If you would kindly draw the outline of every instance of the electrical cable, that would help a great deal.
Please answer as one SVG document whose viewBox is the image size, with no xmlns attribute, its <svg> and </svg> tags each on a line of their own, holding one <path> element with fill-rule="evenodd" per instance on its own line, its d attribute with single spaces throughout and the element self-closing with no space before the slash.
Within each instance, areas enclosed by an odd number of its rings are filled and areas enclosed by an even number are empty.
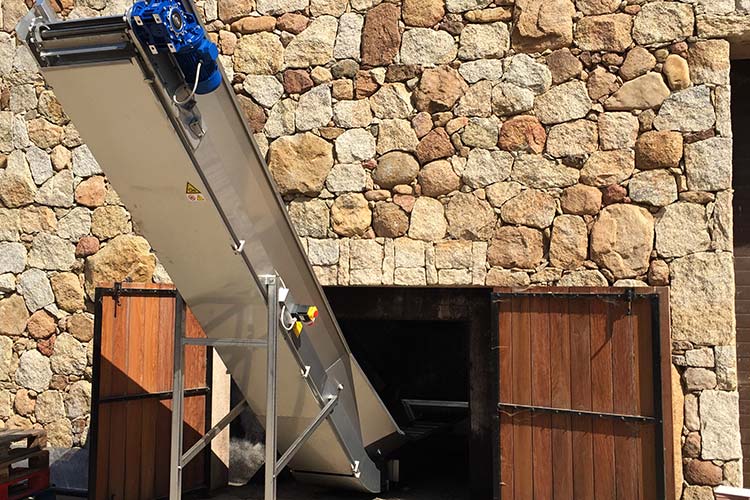
<svg viewBox="0 0 750 500">
<path fill-rule="evenodd" d="M 286 305 L 283 305 L 281 311 L 280 317 L 280 321 L 281 325 L 287 332 L 292 330 L 294 326 L 294 321 L 288 326 L 285 324 L 284 319 L 285 314 L 286 310 Z"/>
<path fill-rule="evenodd" d="M 182 105 L 186 103 L 193 98 L 196 92 L 199 81 L 199 78 L 202 65 L 202 61 L 199 61 L 197 66 L 194 84 L 192 90 L 188 96 L 182 101 L 178 100 L 175 93 L 172 97 L 174 103 L 178 105 Z"/>
</svg>

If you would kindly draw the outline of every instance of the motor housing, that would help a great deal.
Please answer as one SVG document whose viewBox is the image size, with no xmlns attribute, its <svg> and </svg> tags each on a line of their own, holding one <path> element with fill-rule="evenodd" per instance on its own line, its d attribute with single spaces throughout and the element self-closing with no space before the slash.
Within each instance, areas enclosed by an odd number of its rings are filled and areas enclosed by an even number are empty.
<svg viewBox="0 0 750 500">
<path fill-rule="evenodd" d="M 218 88 L 222 79 L 217 60 L 219 52 L 215 44 L 207 39 L 205 31 L 194 15 L 186 10 L 179 0 L 142 0 L 133 4 L 128 13 L 130 24 L 137 37 L 154 55 L 167 52 L 173 55 L 184 76 L 186 84 L 189 88 L 193 88 L 197 76 L 196 94 L 207 94 Z M 197 73 L 200 63 L 200 74 Z"/>
</svg>

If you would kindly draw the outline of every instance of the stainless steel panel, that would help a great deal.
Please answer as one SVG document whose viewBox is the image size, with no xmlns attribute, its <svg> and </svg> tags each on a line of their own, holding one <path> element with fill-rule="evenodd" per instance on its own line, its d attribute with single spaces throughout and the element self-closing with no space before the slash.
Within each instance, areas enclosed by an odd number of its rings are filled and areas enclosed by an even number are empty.
<svg viewBox="0 0 750 500">
<path fill-rule="evenodd" d="M 256 275 L 278 272 L 298 302 L 318 305 L 322 313 L 316 325 L 304 333 L 299 355 L 315 360 L 317 387 L 326 387 L 326 380 L 342 384 L 341 405 L 315 433 L 290 463 L 290 468 L 351 478 L 344 483 L 357 489 L 378 491 L 381 476 L 363 448 L 378 436 L 400 432 L 358 367 L 352 368 L 350 354 L 260 158 L 239 116 L 230 87 L 225 83 L 217 92 L 198 98 L 207 131 L 192 158 L 136 60 L 98 64 L 43 68 L 44 74 L 114 186 L 130 210 L 136 227 L 146 236 L 208 335 L 213 338 L 263 338 L 266 333 L 266 308 L 262 290 L 257 286 Z M 320 400 L 300 375 L 298 362 L 288 342 L 279 343 L 279 448 L 283 451 L 320 411 Z M 263 417 L 265 402 L 265 352 L 224 346 L 218 351 L 256 413 Z M 188 182 L 202 191 L 205 201 L 189 201 L 184 190 Z M 234 253 L 232 232 L 247 242 L 243 256 Z M 352 477 L 351 461 L 360 461 L 361 478 Z"/>
<path fill-rule="evenodd" d="M 393 434 L 393 421 L 391 417 L 377 393 L 364 373 L 361 367 L 354 357 L 355 356 L 351 356 L 353 382 L 357 396 L 357 406 L 360 418 L 362 433 L 362 438 L 365 446 L 369 446 L 376 442 Z"/>
</svg>

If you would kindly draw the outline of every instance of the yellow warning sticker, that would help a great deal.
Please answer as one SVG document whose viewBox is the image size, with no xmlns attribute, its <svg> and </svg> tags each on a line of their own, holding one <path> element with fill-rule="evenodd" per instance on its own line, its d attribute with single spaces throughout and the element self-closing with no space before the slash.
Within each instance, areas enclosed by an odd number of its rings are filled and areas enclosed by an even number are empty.
<svg viewBox="0 0 750 500">
<path fill-rule="evenodd" d="M 200 190 L 193 185 L 189 182 L 187 182 L 185 191 L 188 201 L 193 202 L 204 201 L 205 199 Z"/>
</svg>

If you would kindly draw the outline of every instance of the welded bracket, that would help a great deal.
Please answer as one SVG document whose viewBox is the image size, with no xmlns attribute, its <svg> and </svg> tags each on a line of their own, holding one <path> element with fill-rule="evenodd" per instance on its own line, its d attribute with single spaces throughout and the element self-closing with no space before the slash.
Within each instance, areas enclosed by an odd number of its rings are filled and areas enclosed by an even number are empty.
<svg viewBox="0 0 750 500">
<path fill-rule="evenodd" d="M 16 31 L 17 37 L 21 40 L 27 40 L 30 35 L 38 39 L 38 27 L 48 22 L 58 21 L 57 14 L 49 3 L 44 0 L 36 0 L 32 6 L 29 12 L 21 18 L 16 26 Z M 32 34 L 33 31 L 37 31 L 37 33 Z"/>
</svg>

